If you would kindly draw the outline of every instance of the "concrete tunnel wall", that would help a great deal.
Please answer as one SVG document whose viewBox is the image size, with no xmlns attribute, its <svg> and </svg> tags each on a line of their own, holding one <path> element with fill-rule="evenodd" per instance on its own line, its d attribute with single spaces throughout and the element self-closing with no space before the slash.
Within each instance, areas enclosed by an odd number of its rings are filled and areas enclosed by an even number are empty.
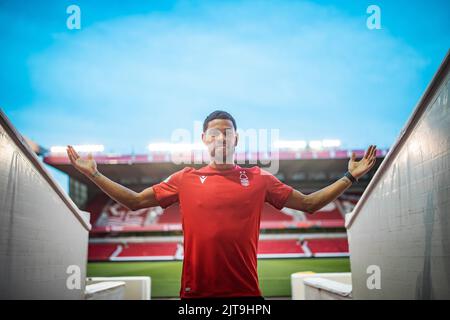
<svg viewBox="0 0 450 320">
<path fill-rule="evenodd" d="M 53 179 L 22 137 L 14 128 L 0 108 L 0 299 L 84 299 L 88 241 L 88 234 L 90 227 L 88 214 L 80 211 L 71 200 Z"/>
<path fill-rule="evenodd" d="M 450 299 L 450 131 L 450 59 L 448 54 L 428 87 L 396 142 L 384 160 L 353 212 L 347 218 L 347 225 L 351 262 L 353 293 L 354 299 Z M 370 266 L 379 267 L 380 288 L 371 288 L 367 283 L 375 284 Z"/>
</svg>

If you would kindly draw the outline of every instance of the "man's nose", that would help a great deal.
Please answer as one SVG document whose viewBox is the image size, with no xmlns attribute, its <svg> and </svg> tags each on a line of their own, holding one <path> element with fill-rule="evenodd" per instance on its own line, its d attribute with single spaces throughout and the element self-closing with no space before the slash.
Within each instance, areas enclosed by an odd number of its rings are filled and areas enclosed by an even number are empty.
<svg viewBox="0 0 450 320">
<path fill-rule="evenodd" d="M 219 143 L 225 143 L 226 139 L 226 136 L 222 133 L 221 133 L 217 136 L 216 141 Z"/>
</svg>

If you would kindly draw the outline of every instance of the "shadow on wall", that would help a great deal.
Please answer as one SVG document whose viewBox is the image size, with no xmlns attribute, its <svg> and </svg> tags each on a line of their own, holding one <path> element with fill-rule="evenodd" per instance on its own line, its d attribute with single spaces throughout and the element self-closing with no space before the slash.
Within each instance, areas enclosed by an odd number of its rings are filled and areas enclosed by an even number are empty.
<svg viewBox="0 0 450 320">
<path fill-rule="evenodd" d="M 431 260 L 432 238 L 433 232 L 435 211 L 433 201 L 433 191 L 430 191 L 427 198 L 426 212 L 424 216 L 425 242 L 424 263 L 422 272 L 418 275 L 416 283 L 416 299 L 425 300 L 430 300 L 434 298 L 433 292 L 431 276 Z"/>
</svg>

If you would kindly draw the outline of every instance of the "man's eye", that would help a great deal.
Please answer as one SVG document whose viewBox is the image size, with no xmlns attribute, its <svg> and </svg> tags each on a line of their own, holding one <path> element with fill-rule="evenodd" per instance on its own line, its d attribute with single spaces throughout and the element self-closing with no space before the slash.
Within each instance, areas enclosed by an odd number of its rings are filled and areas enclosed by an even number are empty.
<svg viewBox="0 0 450 320">
<path fill-rule="evenodd" d="M 211 131 L 213 132 L 209 132 L 208 131 L 207 136 L 212 137 L 216 137 L 220 134 L 217 132 Z"/>
</svg>

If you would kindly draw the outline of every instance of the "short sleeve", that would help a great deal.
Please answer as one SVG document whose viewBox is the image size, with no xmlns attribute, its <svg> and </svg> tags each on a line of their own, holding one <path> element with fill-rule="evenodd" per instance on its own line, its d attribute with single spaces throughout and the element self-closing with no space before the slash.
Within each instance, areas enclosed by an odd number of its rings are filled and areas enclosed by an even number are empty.
<svg viewBox="0 0 450 320">
<path fill-rule="evenodd" d="M 261 170 L 261 174 L 266 182 L 266 194 L 265 201 L 269 203 L 278 209 L 282 209 L 285 205 L 287 201 L 293 190 L 293 188 L 281 182 L 280 180 L 270 173 L 264 170 Z"/>
<path fill-rule="evenodd" d="M 175 203 L 179 200 L 178 196 L 183 176 L 186 170 L 186 168 L 172 174 L 165 180 L 158 184 L 152 186 L 155 194 L 155 197 L 161 207 L 165 208 Z"/>
</svg>

